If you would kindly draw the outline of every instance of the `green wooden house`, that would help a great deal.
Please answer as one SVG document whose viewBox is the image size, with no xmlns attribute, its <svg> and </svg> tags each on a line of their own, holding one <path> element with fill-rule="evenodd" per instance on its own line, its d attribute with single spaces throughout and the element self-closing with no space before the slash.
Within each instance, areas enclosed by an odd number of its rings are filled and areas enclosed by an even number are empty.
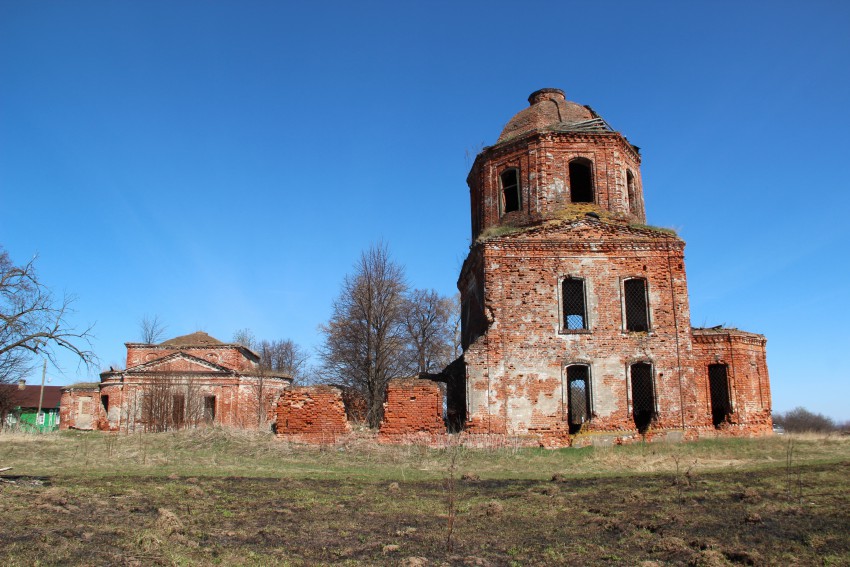
<svg viewBox="0 0 850 567">
<path fill-rule="evenodd" d="M 11 405 L 12 409 L 6 414 L 4 426 L 27 432 L 46 432 L 58 430 L 59 424 L 59 412 L 62 390 L 61 386 L 44 386 L 42 396 L 42 387 L 34 385 L 15 389 L 11 391 L 12 399 Z M 41 414 L 38 413 L 39 403 L 41 397 Z"/>
</svg>

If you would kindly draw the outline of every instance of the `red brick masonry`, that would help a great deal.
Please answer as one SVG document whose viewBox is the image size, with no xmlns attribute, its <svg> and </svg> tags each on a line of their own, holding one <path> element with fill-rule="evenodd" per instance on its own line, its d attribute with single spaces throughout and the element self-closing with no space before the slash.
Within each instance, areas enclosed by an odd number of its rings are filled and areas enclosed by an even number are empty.
<svg viewBox="0 0 850 567">
<path fill-rule="evenodd" d="M 341 389 L 329 386 L 311 386 L 309 387 L 294 387 L 283 392 L 278 402 L 276 414 L 277 436 L 291 441 L 309 443 L 334 443 L 343 435 L 350 433 L 351 428 L 347 420 Z"/>
<path fill-rule="evenodd" d="M 379 431 L 379 441 L 389 443 L 402 443 L 420 440 L 436 435 L 445 435 L 446 429 L 442 415 L 443 409 L 443 396 L 438 384 L 428 380 L 413 378 L 392 380 L 387 387 L 387 399 L 384 405 L 384 418 Z"/>
</svg>

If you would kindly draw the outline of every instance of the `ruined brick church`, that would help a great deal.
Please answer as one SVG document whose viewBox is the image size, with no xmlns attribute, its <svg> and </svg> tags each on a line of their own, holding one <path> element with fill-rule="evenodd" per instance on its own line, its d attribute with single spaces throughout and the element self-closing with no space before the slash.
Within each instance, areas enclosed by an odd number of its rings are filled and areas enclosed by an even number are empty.
<svg viewBox="0 0 850 567">
<path fill-rule="evenodd" d="M 274 407 L 282 392 L 292 384 L 292 378 L 287 374 L 262 368 L 259 363 L 259 355 L 241 344 L 225 343 L 201 331 L 169 339 L 159 344 L 125 343 L 127 350 L 126 369 L 109 369 L 100 374 L 100 382 L 75 384 L 63 388 L 60 410 L 60 429 L 93 429 L 128 432 L 141 431 L 163 431 L 210 425 L 249 429 L 265 427 L 273 418 Z"/>
<path fill-rule="evenodd" d="M 708 434 L 757 434 L 771 431 L 771 402 L 764 336 L 729 328 L 692 328 L 690 319 L 683 240 L 670 230 L 647 226 L 638 149 L 589 107 L 566 100 L 563 90 L 547 88 L 532 93 L 528 106 L 508 121 L 496 143 L 479 152 L 467 180 L 470 188 L 472 244 L 458 280 L 462 306 L 462 357 L 447 369 L 449 421 L 467 433 L 538 435 L 556 444 L 578 434 L 601 439 L 646 433 L 673 438 L 695 438 Z"/>
<path fill-rule="evenodd" d="M 470 189 L 472 245 L 460 273 L 462 356 L 437 375 L 390 381 L 378 441 L 444 443 L 447 430 L 461 433 L 465 442 L 485 444 L 508 435 L 525 444 L 557 446 L 620 442 L 641 438 L 688 439 L 718 435 L 757 435 L 771 432 L 771 402 L 764 336 L 733 328 L 691 328 L 683 240 L 670 230 L 646 225 L 640 151 L 589 107 L 567 101 L 561 89 L 542 89 L 529 96 L 530 105 L 510 119 L 494 146 L 485 147 L 476 158 L 467 180 Z M 241 345 L 222 343 L 200 332 L 155 345 L 127 343 L 127 368 L 102 373 L 101 382 L 64 388 L 61 426 L 134 431 L 159 423 L 168 427 L 206 423 L 251 428 L 272 419 L 278 436 L 297 442 L 333 443 L 351 433 L 342 391 L 328 386 L 290 388 L 289 377 L 261 374 L 257 355 Z M 442 392 L 436 381 L 446 382 L 446 414 L 444 422 Z"/>
</svg>

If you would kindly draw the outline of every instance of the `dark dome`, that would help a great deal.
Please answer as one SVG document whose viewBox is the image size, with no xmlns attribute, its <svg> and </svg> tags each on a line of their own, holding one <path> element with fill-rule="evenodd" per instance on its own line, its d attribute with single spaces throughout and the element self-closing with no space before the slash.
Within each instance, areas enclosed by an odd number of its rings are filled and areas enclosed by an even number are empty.
<svg viewBox="0 0 850 567">
<path fill-rule="evenodd" d="M 503 130 L 497 142 L 497 144 L 533 131 L 543 130 L 566 131 L 611 131 L 610 127 L 594 112 L 588 107 L 566 100 L 564 92 L 560 89 L 550 88 L 545 88 L 534 92 L 529 97 L 530 106 L 517 113 L 507 124 Z"/>
</svg>

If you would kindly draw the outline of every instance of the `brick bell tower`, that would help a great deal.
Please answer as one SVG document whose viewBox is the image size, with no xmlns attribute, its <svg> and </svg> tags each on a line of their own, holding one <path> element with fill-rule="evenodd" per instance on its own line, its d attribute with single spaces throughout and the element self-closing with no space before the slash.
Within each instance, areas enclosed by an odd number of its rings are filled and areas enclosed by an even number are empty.
<svg viewBox="0 0 850 567">
<path fill-rule="evenodd" d="M 589 107 L 566 100 L 563 90 L 548 88 L 536 91 L 529 96 L 529 107 L 521 111 L 507 123 L 495 145 L 485 148 L 477 158 L 467 180 L 470 187 L 473 239 L 478 238 L 482 232 L 497 227 L 525 225 L 553 218 L 573 204 L 594 205 L 616 217 L 639 223 L 646 222 L 640 176 L 640 152 Z"/>
<path fill-rule="evenodd" d="M 693 349 L 698 330 L 691 330 L 683 242 L 673 231 L 646 225 L 639 150 L 589 107 L 566 100 L 563 90 L 548 88 L 531 93 L 528 106 L 510 119 L 495 144 L 484 148 L 477 157 L 467 179 L 470 191 L 472 243 L 457 283 L 461 294 L 463 357 L 448 368 L 450 416 L 468 433 L 533 435 L 552 446 L 573 444 L 577 438 L 593 440 L 665 432 L 694 437 L 700 429 L 714 431 L 729 424 L 769 423 L 769 389 L 762 336 L 740 332 L 748 365 L 735 366 L 733 352 L 718 354 L 715 347 Z M 709 381 L 709 365 L 716 379 Z"/>
</svg>

